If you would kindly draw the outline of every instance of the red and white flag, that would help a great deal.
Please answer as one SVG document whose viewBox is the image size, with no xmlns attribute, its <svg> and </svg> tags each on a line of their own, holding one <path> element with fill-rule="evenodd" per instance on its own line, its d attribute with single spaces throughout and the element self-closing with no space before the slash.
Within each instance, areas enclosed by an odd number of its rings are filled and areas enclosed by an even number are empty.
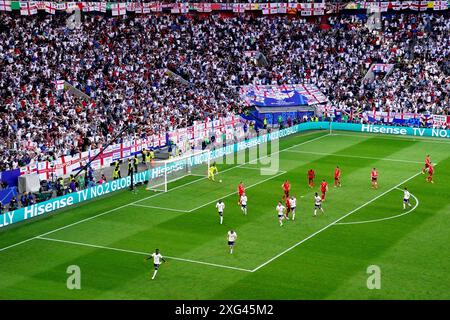
<svg viewBox="0 0 450 320">
<path fill-rule="evenodd" d="M 37 14 L 37 8 L 35 2 L 22 2 L 22 1 L 19 3 L 20 7 L 20 14 L 23 15 L 32 15 Z"/>
<path fill-rule="evenodd" d="M 134 2 L 127 2 L 126 5 L 126 10 L 130 12 L 135 12 L 135 9 L 138 4 Z"/>
<path fill-rule="evenodd" d="M 185 3 L 174 3 L 173 5 L 172 3 L 171 13 L 188 13 L 189 9 L 189 4 Z"/>
<path fill-rule="evenodd" d="M 434 4 L 433 9 L 437 11 L 438 10 L 446 10 L 448 9 L 448 5 L 447 1 L 434 1 Z"/>
<path fill-rule="evenodd" d="M 115 4 L 111 4 L 112 16 L 126 15 L 126 3 L 117 3 Z"/>
<path fill-rule="evenodd" d="M 234 3 L 233 6 L 233 12 L 238 13 L 244 13 L 246 9 L 246 4 L 242 3 Z"/>
<path fill-rule="evenodd" d="M 262 13 L 266 15 L 275 14 L 279 13 L 278 12 L 278 3 L 268 3 L 266 4 L 261 4 L 262 8 Z"/>
<path fill-rule="evenodd" d="M 162 4 L 158 2 L 159 3 L 152 3 L 150 4 L 150 8 L 151 12 L 162 12 Z"/>
<path fill-rule="evenodd" d="M 413 1 L 410 6 L 410 9 L 416 11 L 426 11 L 428 6 L 428 2 L 426 1 Z"/>
<path fill-rule="evenodd" d="M 56 6 L 54 2 L 45 2 L 45 12 L 52 14 L 55 14 L 56 8 Z"/>
<path fill-rule="evenodd" d="M 283 14 L 287 13 L 288 5 L 288 3 L 279 3 L 278 6 L 278 13 L 282 13 Z"/>
<path fill-rule="evenodd" d="M 0 0 L 0 11 L 11 11 L 11 1 L 7 0 Z"/>
</svg>

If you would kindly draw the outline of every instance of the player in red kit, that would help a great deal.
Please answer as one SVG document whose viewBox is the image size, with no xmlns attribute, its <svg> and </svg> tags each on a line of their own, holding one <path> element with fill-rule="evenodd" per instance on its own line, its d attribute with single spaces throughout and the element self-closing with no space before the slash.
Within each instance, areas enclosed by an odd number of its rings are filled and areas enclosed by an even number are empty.
<svg viewBox="0 0 450 320">
<path fill-rule="evenodd" d="M 426 180 L 427 182 L 434 183 L 433 179 L 434 167 L 430 164 L 428 168 L 428 174 L 429 174 Z"/>
<path fill-rule="evenodd" d="M 285 218 L 287 220 L 289 220 L 289 213 L 291 210 L 290 202 L 290 198 L 288 197 L 286 197 L 286 201 L 285 203 L 286 207 Z"/>
<path fill-rule="evenodd" d="M 426 174 L 424 173 L 427 172 L 431 165 L 430 155 L 427 155 L 425 159 L 425 165 L 423 171 L 422 169 L 422 174 Z"/>
<path fill-rule="evenodd" d="M 314 186 L 315 171 L 313 169 L 309 169 L 307 174 L 308 176 L 308 184 L 310 188 L 313 188 Z"/>
<path fill-rule="evenodd" d="M 341 187 L 341 183 L 340 179 L 341 175 L 341 171 L 339 167 L 340 166 L 337 166 L 334 172 L 334 187 Z"/>
<path fill-rule="evenodd" d="M 287 198 L 289 198 L 289 193 L 291 186 L 288 180 L 287 180 L 282 184 L 283 192 L 284 190 L 283 200 Z"/>
<path fill-rule="evenodd" d="M 377 189 L 378 187 L 378 170 L 377 172 L 376 168 L 373 168 L 371 172 L 371 180 L 372 188 Z"/>
<path fill-rule="evenodd" d="M 322 198 L 321 196 L 322 201 L 325 201 L 326 192 L 328 191 L 328 183 L 324 180 L 322 180 L 320 187 L 322 194 Z"/>
<path fill-rule="evenodd" d="M 243 182 L 241 181 L 238 186 L 238 205 L 242 204 L 240 202 L 241 196 L 245 194 L 245 188 Z"/>
</svg>

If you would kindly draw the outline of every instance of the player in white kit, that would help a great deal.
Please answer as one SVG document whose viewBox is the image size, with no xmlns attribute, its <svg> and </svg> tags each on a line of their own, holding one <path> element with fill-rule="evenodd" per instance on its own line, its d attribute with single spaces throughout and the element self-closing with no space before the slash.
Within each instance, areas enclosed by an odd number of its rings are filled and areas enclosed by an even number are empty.
<svg viewBox="0 0 450 320">
<path fill-rule="evenodd" d="M 289 200 L 290 208 L 290 209 L 292 213 L 292 218 L 293 222 L 295 220 L 296 212 L 296 201 L 297 199 L 293 196 L 291 196 Z"/>
<path fill-rule="evenodd" d="M 216 204 L 216 208 L 217 208 L 220 220 L 220 224 L 224 223 L 223 222 L 223 213 L 225 208 L 225 204 L 224 204 L 223 200 L 219 200 Z"/>
<path fill-rule="evenodd" d="M 230 249 L 230 254 L 232 254 L 236 239 L 237 239 L 237 234 L 234 230 L 230 230 L 227 235 L 228 245 Z"/>
<path fill-rule="evenodd" d="M 315 201 L 314 216 L 316 216 L 318 208 L 319 209 L 324 213 L 324 211 L 322 207 L 322 198 L 318 195 L 317 191 L 315 194 L 314 201 Z"/>
<path fill-rule="evenodd" d="M 409 191 L 408 191 L 406 187 L 404 189 L 403 206 L 404 211 L 405 210 L 407 205 L 408 206 L 411 207 L 410 200 L 411 195 Z"/>
<path fill-rule="evenodd" d="M 241 210 L 243 211 L 244 215 L 247 215 L 247 197 L 244 192 L 244 194 L 240 197 Z"/>
<path fill-rule="evenodd" d="M 283 226 L 283 219 L 285 218 L 284 211 L 285 213 L 285 208 L 282 204 L 281 201 L 279 201 L 277 206 L 276 209 L 280 226 Z"/>
<path fill-rule="evenodd" d="M 154 266 L 154 272 L 152 278 L 152 280 L 155 279 L 157 273 L 160 265 L 161 263 L 161 261 L 166 262 L 166 261 L 163 257 L 159 252 L 159 249 L 157 249 L 156 248 L 155 253 L 151 254 L 146 260 L 153 258 Z"/>
</svg>

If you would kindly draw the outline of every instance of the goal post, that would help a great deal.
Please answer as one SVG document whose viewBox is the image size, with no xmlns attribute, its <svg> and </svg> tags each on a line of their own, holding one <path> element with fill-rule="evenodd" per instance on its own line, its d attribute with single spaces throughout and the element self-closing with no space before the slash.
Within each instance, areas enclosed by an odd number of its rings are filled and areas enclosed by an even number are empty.
<svg viewBox="0 0 450 320">
<path fill-rule="evenodd" d="M 152 164 L 148 164 L 148 181 L 146 190 L 150 190 L 162 192 L 168 192 L 170 183 L 184 178 L 190 176 L 196 176 L 207 177 L 207 173 L 211 162 L 209 150 L 204 150 L 191 153 L 165 160 L 154 161 Z"/>
</svg>

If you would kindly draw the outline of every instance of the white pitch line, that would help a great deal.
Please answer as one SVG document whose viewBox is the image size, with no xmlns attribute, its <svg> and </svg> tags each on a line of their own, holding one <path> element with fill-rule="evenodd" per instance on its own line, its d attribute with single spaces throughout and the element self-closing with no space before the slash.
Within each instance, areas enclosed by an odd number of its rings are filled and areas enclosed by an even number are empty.
<svg viewBox="0 0 450 320">
<path fill-rule="evenodd" d="M 415 206 L 406 212 L 396 215 L 384 218 L 369 220 L 362 221 L 346 222 L 341 222 L 335 224 L 337 225 L 347 225 L 362 224 L 367 223 L 378 222 L 393 219 L 406 215 L 410 213 L 415 210 L 418 206 L 419 205 L 419 201 L 417 197 L 411 193 L 411 196 L 415 199 L 416 203 Z M 403 189 L 397 188 L 395 188 L 401 191 L 403 191 Z"/>
<path fill-rule="evenodd" d="M 218 201 L 219 200 L 230 197 L 231 196 L 237 194 L 237 192 L 233 192 L 219 198 L 213 200 L 209 202 L 197 207 L 190 210 L 188 211 L 191 212 L 192 212 L 211 204 Z M 280 176 L 286 173 L 286 171 L 280 171 L 280 173 L 269 178 L 265 179 L 253 184 L 246 187 L 246 189 L 252 188 L 253 187 L 270 180 Z"/>
<path fill-rule="evenodd" d="M 365 159 L 376 160 L 385 161 L 400 162 L 407 163 L 422 164 L 423 162 L 407 160 L 399 159 L 386 158 L 368 157 L 362 156 L 348 155 L 338 154 L 328 153 L 314 152 L 295 150 L 288 150 L 285 152 L 297 153 L 308 154 L 319 155 L 328 156 L 345 157 L 352 158 Z"/>
<path fill-rule="evenodd" d="M 0 252 L 28 242 L 38 237 L 42 237 L 73 226 L 96 218 L 118 210 L 123 208 L 146 200 L 178 189 L 192 184 L 202 180 L 207 179 L 206 173 L 204 179 L 198 179 L 181 185 L 173 188 L 164 193 L 158 193 L 135 201 L 115 208 L 109 210 L 99 214 L 86 218 L 70 224 L 47 232 L 34 237 L 29 238 L 11 245 L 1 248 L 0 247 Z M 273 154 L 277 154 L 285 150 L 288 150 L 295 147 L 309 143 L 328 136 L 329 133 L 318 137 L 311 140 L 306 141 L 282 150 L 260 158 L 255 160 L 265 158 Z M 249 163 L 243 163 L 243 164 L 226 169 L 220 172 L 223 173 L 248 164 Z M 314 132 L 310 134 L 316 133 L 318 132 Z M 251 163 L 252 161 L 248 162 Z"/>
<path fill-rule="evenodd" d="M 93 248 L 109 250 L 137 254 L 142 255 L 149 256 L 149 253 L 118 248 L 103 246 L 85 243 L 65 240 L 43 237 L 38 236 L 33 239 L 39 240 L 43 240 L 63 243 L 81 246 L 91 247 Z M 223 268 L 236 270 L 240 271 L 251 272 L 251 270 L 230 266 L 223 265 L 195 260 L 176 257 L 166 256 L 165 254 L 164 258 L 165 257 L 169 259 L 205 265 Z"/>
<path fill-rule="evenodd" d="M 172 211 L 185 213 L 189 212 L 188 210 L 184 210 L 171 208 L 148 205 L 136 204 L 131 204 L 131 206 L 145 207 L 146 208 L 158 209 Z"/>
<path fill-rule="evenodd" d="M 403 181 L 391 188 L 353 210 L 342 216 L 336 220 L 322 228 L 305 238 L 290 247 L 282 252 L 273 257 L 257 267 L 252 270 L 252 273 L 260 269 L 273 261 L 288 252 L 295 248 L 299 245 L 312 238 L 318 234 L 324 231 L 350 215 L 368 205 L 393 190 L 397 188 L 401 185 L 411 180 L 421 174 L 423 172 L 419 172 Z"/>
<path fill-rule="evenodd" d="M 450 144 L 450 141 L 445 141 L 446 138 L 437 138 L 414 136 L 390 136 L 382 135 L 366 134 L 362 134 L 357 132 L 354 134 L 337 133 L 333 135 L 339 136 L 360 137 L 368 138 L 369 137 L 374 137 L 378 139 L 393 140 L 409 141 L 414 142 L 416 141 L 421 142 L 431 143 L 442 144 Z M 437 139 L 442 139 L 440 140 L 435 140 Z"/>
</svg>

